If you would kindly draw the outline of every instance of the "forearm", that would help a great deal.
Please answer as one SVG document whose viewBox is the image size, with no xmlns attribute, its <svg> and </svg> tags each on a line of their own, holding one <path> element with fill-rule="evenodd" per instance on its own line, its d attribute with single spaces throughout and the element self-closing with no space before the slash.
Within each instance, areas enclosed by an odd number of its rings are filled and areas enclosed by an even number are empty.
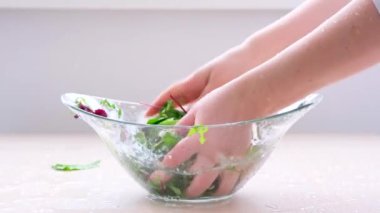
<svg viewBox="0 0 380 213">
<path fill-rule="evenodd" d="M 193 98 L 186 98 L 192 101 L 196 97 L 200 97 L 236 78 L 253 68 L 265 62 L 299 39 L 304 36 L 318 26 L 322 22 L 333 14 L 346 4 L 351 0 L 309 0 L 278 21 L 258 32 L 253 35 L 240 45 L 234 47 L 213 60 L 206 64 L 191 75 L 185 82 L 190 82 L 197 85 L 192 87 L 196 89 L 202 88 L 200 90 L 192 90 Z"/>
<path fill-rule="evenodd" d="M 349 76 L 375 64 L 380 61 L 380 16 L 371 0 L 355 0 L 308 35 L 297 42 L 261 66 L 248 72 L 231 83 L 234 86 L 241 87 L 241 91 L 245 91 L 247 101 L 257 103 L 257 101 L 249 97 L 261 97 L 260 104 L 267 106 L 259 115 L 271 113 L 301 98 L 306 95 L 327 85 Z"/>
<path fill-rule="evenodd" d="M 248 52 L 247 57 L 253 58 L 252 63 L 260 64 L 266 61 L 312 31 L 322 23 L 350 2 L 350 0 L 307 0 L 301 5 L 277 21 L 254 34 L 247 39 L 243 44 Z"/>
</svg>

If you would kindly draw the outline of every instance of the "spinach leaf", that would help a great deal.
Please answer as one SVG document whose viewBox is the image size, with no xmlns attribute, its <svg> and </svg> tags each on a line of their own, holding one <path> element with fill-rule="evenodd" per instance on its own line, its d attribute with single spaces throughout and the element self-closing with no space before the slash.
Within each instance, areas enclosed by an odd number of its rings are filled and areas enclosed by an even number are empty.
<svg viewBox="0 0 380 213">
<path fill-rule="evenodd" d="M 147 149 L 159 155 L 165 155 L 180 141 L 183 136 L 179 135 L 174 131 L 169 131 L 165 129 L 147 127 L 135 134 L 136 141 Z M 153 193 L 159 195 L 180 198 L 185 197 L 185 191 L 193 179 L 194 175 L 192 174 L 185 174 L 173 173 L 169 171 L 171 177 L 169 181 L 163 183 L 158 180 L 149 180 L 149 174 L 146 178 L 146 187 Z M 147 124 L 156 125 L 174 125 L 185 115 L 185 111 L 180 111 L 175 108 L 172 100 L 168 100 L 163 106 L 157 116 L 152 118 L 147 121 Z M 196 125 L 189 129 L 187 136 L 191 136 L 195 134 L 199 134 L 199 143 L 204 144 L 206 140 L 205 135 L 209 129 L 203 125 Z M 184 171 L 194 163 L 196 156 L 194 155 L 188 160 L 179 165 L 178 170 L 180 171 Z M 203 195 L 211 195 L 218 188 L 219 180 L 216 180 L 212 185 Z M 150 174 L 152 171 L 141 166 L 133 170 L 137 173 L 141 173 Z"/>
<path fill-rule="evenodd" d="M 153 146 L 154 150 L 157 151 L 163 152 L 165 153 L 169 151 L 179 142 L 181 138 L 177 135 L 174 134 L 170 132 L 166 132 L 161 138 L 160 141 Z"/>
<path fill-rule="evenodd" d="M 111 103 L 106 99 L 102 100 L 99 102 L 99 103 L 110 110 L 114 110 L 116 109 L 116 105 L 113 103 Z"/>
<path fill-rule="evenodd" d="M 161 117 L 172 118 L 178 119 L 182 118 L 185 114 L 184 112 L 180 111 L 175 108 L 172 100 L 168 100 L 164 105 L 160 111 L 159 114 Z"/>
<path fill-rule="evenodd" d="M 171 118 L 167 118 L 169 119 L 166 119 L 160 122 L 159 124 L 162 125 L 175 125 L 178 121 L 178 119 Z"/>
<path fill-rule="evenodd" d="M 184 112 L 180 111 L 175 108 L 172 100 L 168 100 L 161 109 L 158 115 L 157 116 L 150 119 L 149 119 L 147 123 L 150 124 L 170 125 L 175 125 L 178 120 L 182 118 L 185 114 Z"/>
<path fill-rule="evenodd" d="M 116 110 L 118 115 L 118 118 L 121 118 L 123 112 L 120 106 L 114 103 L 112 103 L 106 99 L 104 99 L 100 101 L 99 104 L 103 106 L 109 110 Z"/>
<path fill-rule="evenodd" d="M 88 164 L 56 164 L 52 165 L 52 168 L 58 171 L 70 171 L 83 170 L 95 168 L 99 166 L 100 162 L 100 160 L 98 160 Z"/>
<path fill-rule="evenodd" d="M 148 120 L 147 123 L 148 124 L 154 125 L 155 124 L 159 124 L 163 121 L 167 119 L 167 118 L 160 117 L 158 116 L 159 117 L 154 117 Z"/>
</svg>

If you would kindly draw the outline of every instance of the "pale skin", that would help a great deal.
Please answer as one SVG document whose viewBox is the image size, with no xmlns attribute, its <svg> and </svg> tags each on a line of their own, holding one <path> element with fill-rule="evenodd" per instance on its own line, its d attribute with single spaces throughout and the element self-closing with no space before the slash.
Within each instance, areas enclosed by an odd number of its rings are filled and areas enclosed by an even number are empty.
<svg viewBox="0 0 380 213">
<path fill-rule="evenodd" d="M 175 84 L 165 91 L 154 101 L 153 105 L 160 107 L 168 98 L 170 94 L 179 99 L 184 103 L 191 103 L 192 106 L 187 114 L 178 124 L 183 125 L 206 124 L 216 124 L 246 120 L 269 115 L 305 96 L 310 93 L 361 71 L 379 62 L 380 58 L 380 15 L 371 0 L 354 0 L 350 1 L 340 0 L 309 0 L 297 9 L 272 25 L 253 35 L 240 45 L 227 52 L 209 63 L 184 80 Z M 163 160 L 164 165 L 171 168 L 175 167 L 196 153 L 197 159 L 190 170 L 195 170 L 205 166 L 219 164 L 215 154 L 223 153 L 227 156 L 241 156 L 244 152 L 243 147 L 247 147 L 250 141 L 242 140 L 240 146 L 233 146 L 228 140 L 224 140 L 218 135 L 210 133 L 207 137 L 207 143 L 203 144 L 202 148 L 190 138 L 186 138 L 174 147 Z M 219 174 L 215 173 L 208 173 L 196 176 L 186 191 L 186 195 L 191 198 L 199 196 L 210 186 L 217 176 L 221 175 L 221 183 L 216 195 L 224 195 L 230 193 L 238 179 L 239 175 L 224 172 Z M 156 111 L 156 107 L 148 110 L 147 115 L 153 115 Z M 156 171 L 151 176 L 155 178 L 163 175 Z"/>
</svg>

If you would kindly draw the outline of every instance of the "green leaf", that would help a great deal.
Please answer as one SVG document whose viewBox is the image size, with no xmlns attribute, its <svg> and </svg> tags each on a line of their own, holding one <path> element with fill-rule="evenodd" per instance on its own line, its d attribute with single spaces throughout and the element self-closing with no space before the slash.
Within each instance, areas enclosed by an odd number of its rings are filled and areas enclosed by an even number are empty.
<svg viewBox="0 0 380 213">
<path fill-rule="evenodd" d="M 189 136 L 191 136 L 195 134 L 199 134 L 199 140 L 200 144 L 204 144 L 206 141 L 205 135 L 208 131 L 208 127 L 205 126 L 201 124 L 199 125 L 194 126 L 189 130 L 188 135 Z"/>
<path fill-rule="evenodd" d="M 167 118 L 169 119 L 166 119 L 158 123 L 158 124 L 163 125 L 175 125 L 178 121 L 178 119 L 171 118 Z"/>
<path fill-rule="evenodd" d="M 163 121 L 167 119 L 167 118 L 158 117 L 154 117 L 150 119 L 147 121 L 147 124 L 153 124 L 151 125 L 158 124 Z"/>
<path fill-rule="evenodd" d="M 111 110 L 115 110 L 116 109 L 116 105 L 113 103 L 111 103 L 106 99 L 102 100 L 99 102 L 99 103 L 107 108 Z"/>
<path fill-rule="evenodd" d="M 189 136 L 191 136 L 197 133 L 197 129 L 194 127 L 193 127 L 189 130 L 188 135 Z"/>
<path fill-rule="evenodd" d="M 86 98 L 81 97 L 77 97 L 75 100 L 76 105 L 83 104 L 84 105 L 88 105 L 85 99 Z"/>
<path fill-rule="evenodd" d="M 148 181 L 148 185 L 151 189 L 152 190 L 157 193 L 159 193 L 161 191 L 161 187 L 160 180 L 158 179 L 154 180 L 150 180 Z"/>
<path fill-rule="evenodd" d="M 144 146 L 144 147 L 149 148 L 148 146 L 148 142 L 144 133 L 145 132 L 138 132 L 138 133 L 134 135 L 136 136 L 134 136 L 137 142 Z"/>
<path fill-rule="evenodd" d="M 168 100 L 161 109 L 158 115 L 148 120 L 148 124 L 156 124 L 169 125 L 173 125 L 175 124 L 177 120 L 181 119 L 185 114 L 184 112 L 177 110 L 174 106 L 173 101 L 169 100 Z M 171 119 L 166 122 L 162 124 L 161 122 L 163 122 L 168 119 Z"/>
<path fill-rule="evenodd" d="M 165 145 L 171 148 L 172 147 L 181 139 L 179 137 L 169 132 L 167 132 L 163 135 L 162 140 L 164 141 Z"/>
<path fill-rule="evenodd" d="M 121 118 L 123 112 L 122 110 L 117 104 L 113 103 L 112 103 L 106 99 L 104 99 L 102 100 L 98 103 L 105 107 L 109 110 L 117 110 L 118 118 Z"/>
<path fill-rule="evenodd" d="M 88 164 L 56 164 L 52 165 L 52 168 L 58 171 L 70 171 L 83 170 L 95 168 L 99 166 L 100 162 L 100 160 L 98 160 Z"/>
<path fill-rule="evenodd" d="M 163 108 L 161 109 L 160 113 L 159 113 L 161 117 L 171 118 L 178 119 L 182 118 L 185 114 L 185 113 L 175 108 L 172 100 L 168 100 L 165 104 Z"/>
<path fill-rule="evenodd" d="M 180 111 L 175 108 L 172 100 L 168 100 L 161 109 L 158 115 L 157 116 L 152 118 L 147 121 L 147 124 L 155 125 L 159 124 L 160 125 L 175 125 L 185 114 L 184 112 Z"/>
<path fill-rule="evenodd" d="M 174 194 L 180 197 L 182 196 L 182 191 L 177 187 L 172 184 L 174 183 L 170 183 L 166 186 L 173 192 L 174 192 Z"/>
<path fill-rule="evenodd" d="M 166 152 L 170 150 L 180 141 L 180 137 L 173 134 L 169 132 L 166 132 L 161 138 L 161 139 L 158 143 L 154 145 L 154 149 L 157 151 L 162 151 Z"/>
</svg>

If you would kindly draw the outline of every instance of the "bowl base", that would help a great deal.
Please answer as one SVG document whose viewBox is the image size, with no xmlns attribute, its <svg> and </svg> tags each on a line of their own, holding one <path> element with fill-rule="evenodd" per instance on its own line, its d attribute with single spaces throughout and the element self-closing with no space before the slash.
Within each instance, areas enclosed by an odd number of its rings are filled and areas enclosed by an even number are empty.
<svg viewBox="0 0 380 213">
<path fill-rule="evenodd" d="M 152 194 L 147 195 L 147 197 L 154 201 L 167 203 L 176 204 L 204 204 L 220 202 L 226 201 L 232 197 L 232 194 L 230 195 L 215 197 L 203 197 L 195 199 L 177 198 L 170 198 L 156 195 Z"/>
</svg>

